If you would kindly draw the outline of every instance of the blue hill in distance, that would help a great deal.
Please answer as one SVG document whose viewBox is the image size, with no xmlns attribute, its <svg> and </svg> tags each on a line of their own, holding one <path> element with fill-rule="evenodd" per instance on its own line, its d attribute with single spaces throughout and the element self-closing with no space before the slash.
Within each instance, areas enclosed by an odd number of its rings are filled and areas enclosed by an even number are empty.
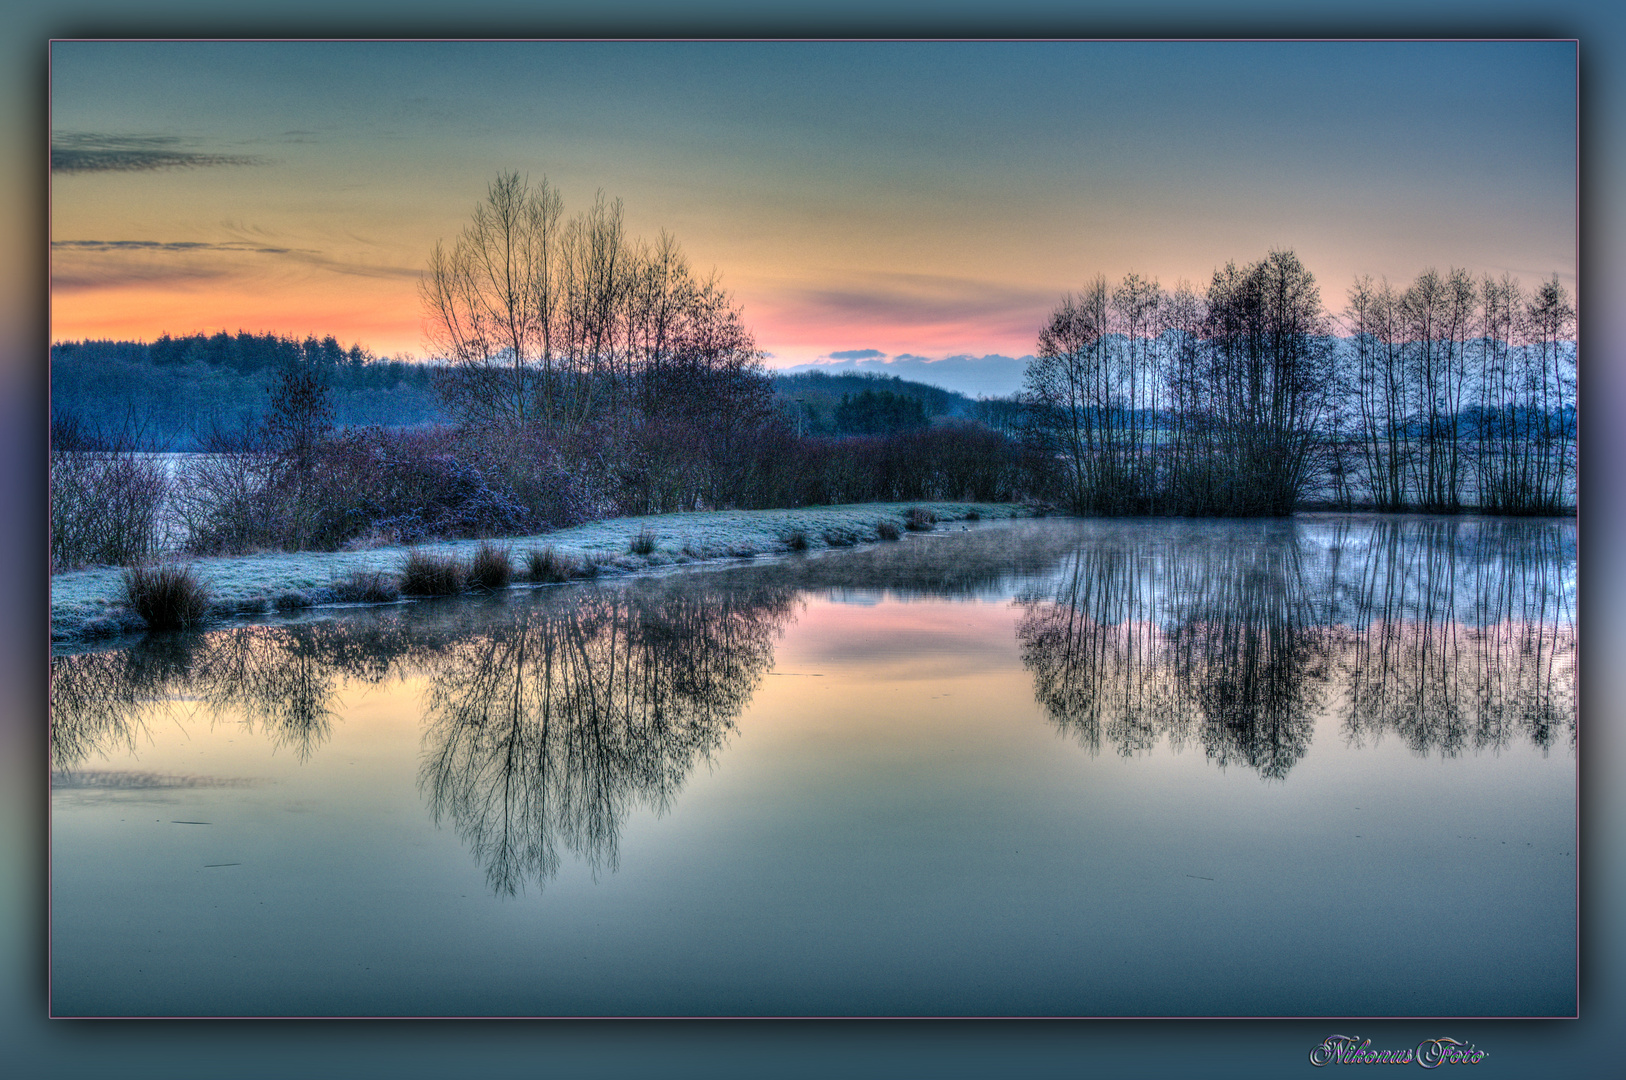
<svg viewBox="0 0 1626 1080">
<path fill-rule="evenodd" d="M 1016 358 L 997 354 L 978 356 L 963 354 L 935 360 L 911 354 L 888 357 L 874 349 L 832 353 L 829 360 L 772 369 L 772 374 L 785 375 L 815 372 L 837 375 L 850 373 L 882 376 L 929 384 L 972 397 L 1006 397 L 1022 389 L 1023 373 L 1032 356 Z"/>
</svg>

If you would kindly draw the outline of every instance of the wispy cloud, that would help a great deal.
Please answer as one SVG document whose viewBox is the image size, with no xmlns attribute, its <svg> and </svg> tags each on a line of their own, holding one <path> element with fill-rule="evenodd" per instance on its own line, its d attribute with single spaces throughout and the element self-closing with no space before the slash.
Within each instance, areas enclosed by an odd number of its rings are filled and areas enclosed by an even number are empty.
<svg viewBox="0 0 1626 1080">
<path fill-rule="evenodd" d="M 113 252 L 138 251 L 187 253 L 214 251 L 244 251 L 271 254 L 295 254 L 295 249 L 264 246 L 241 242 L 220 243 L 185 241 L 175 242 L 136 240 L 63 240 L 51 242 L 52 249 Z"/>
<path fill-rule="evenodd" d="M 1038 290 L 977 279 L 922 274 L 872 273 L 849 276 L 841 286 L 803 289 L 791 294 L 797 317 L 805 321 L 844 325 L 895 326 L 959 325 L 975 322 L 1001 332 L 1016 328 L 1036 327 L 1054 300 L 1051 290 Z"/>
<path fill-rule="evenodd" d="M 252 165 L 262 164 L 265 159 L 260 156 L 212 152 L 178 136 L 164 135 L 115 135 L 99 133 L 69 132 L 53 134 L 51 150 L 51 169 L 53 173 L 114 172 L 146 171 L 162 169 Z"/>
<path fill-rule="evenodd" d="M 239 256 L 268 256 L 284 264 L 295 263 L 333 273 L 373 278 L 415 280 L 421 272 L 416 268 L 374 264 L 335 258 L 315 249 L 265 244 L 250 240 L 192 241 L 75 239 L 53 241 L 52 289 L 63 291 L 78 291 L 136 285 L 181 285 L 256 274 Z"/>
<path fill-rule="evenodd" d="M 832 352 L 827 354 L 831 359 L 840 360 L 860 360 L 881 359 L 888 355 L 879 350 L 869 348 Z"/>
</svg>

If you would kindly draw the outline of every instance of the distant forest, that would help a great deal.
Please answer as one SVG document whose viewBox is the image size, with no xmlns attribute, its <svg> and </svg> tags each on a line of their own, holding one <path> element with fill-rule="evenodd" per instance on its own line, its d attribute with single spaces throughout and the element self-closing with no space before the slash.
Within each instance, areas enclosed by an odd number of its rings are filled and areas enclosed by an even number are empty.
<svg viewBox="0 0 1626 1080">
<path fill-rule="evenodd" d="M 52 408 L 56 418 L 71 417 L 84 432 L 133 432 L 147 449 L 176 452 L 201 451 L 222 437 L 229 439 L 263 420 L 281 373 L 293 367 L 314 372 L 328 388 L 335 426 L 342 429 L 374 425 L 391 429 L 416 428 L 452 423 L 434 387 L 442 363 L 379 357 L 357 343 L 344 348 L 334 336 L 301 339 L 241 332 L 163 336 L 153 342 L 94 340 L 61 342 L 51 346 Z M 917 430 L 950 420 L 993 419 L 1000 404 L 1009 412 L 1013 402 L 981 402 L 935 386 L 875 373 L 771 375 L 774 403 L 792 427 L 805 435 L 884 435 Z"/>
<path fill-rule="evenodd" d="M 267 412 L 274 386 L 282 371 L 297 367 L 314 371 L 329 388 L 335 425 L 346 428 L 373 425 L 396 428 L 435 424 L 445 421 L 434 386 L 434 365 L 378 357 L 356 343 L 344 349 L 334 337 L 300 339 L 243 332 L 161 337 L 153 342 L 92 340 L 55 343 L 50 349 L 52 418 L 70 417 L 90 432 L 133 431 L 148 449 L 176 451 L 204 450 L 212 437 L 236 433 L 260 421 Z"/>
</svg>

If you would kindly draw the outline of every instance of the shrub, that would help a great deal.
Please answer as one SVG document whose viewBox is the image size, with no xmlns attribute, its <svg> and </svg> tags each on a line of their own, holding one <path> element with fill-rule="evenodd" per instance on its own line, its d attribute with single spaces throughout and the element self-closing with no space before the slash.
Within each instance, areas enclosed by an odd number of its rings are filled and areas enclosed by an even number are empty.
<svg viewBox="0 0 1626 1080">
<path fill-rule="evenodd" d="M 890 521 L 881 521 L 877 526 L 877 532 L 880 539 L 886 541 L 897 541 L 900 537 L 900 531 L 897 525 Z"/>
<path fill-rule="evenodd" d="M 129 433 L 105 437 L 83 431 L 69 419 L 59 418 L 52 425 L 53 442 L 50 457 L 50 555 L 53 572 L 92 564 L 132 565 L 156 556 L 163 546 L 164 514 L 173 487 L 159 458 L 138 452 L 139 438 Z"/>
<path fill-rule="evenodd" d="M 466 575 L 469 585 L 490 590 L 504 589 L 508 586 L 512 577 L 512 564 L 509 548 L 484 540 L 470 558 Z"/>
<path fill-rule="evenodd" d="M 937 519 L 932 511 L 919 507 L 914 507 L 905 512 L 905 527 L 912 531 L 927 531 L 935 524 Z"/>
<path fill-rule="evenodd" d="M 653 532 L 645 525 L 630 541 L 629 550 L 632 554 L 643 555 L 651 554 L 656 549 L 656 538 Z"/>
<path fill-rule="evenodd" d="M 210 593 L 191 566 L 164 564 L 157 566 L 139 566 L 126 569 L 123 576 L 124 598 L 126 605 L 145 621 L 149 629 L 157 631 L 184 629 L 197 625 L 204 621 L 210 610 Z"/>
<path fill-rule="evenodd" d="M 544 583 L 554 583 L 566 581 L 573 576 L 576 567 L 572 560 L 560 554 L 551 546 L 540 549 L 530 549 L 526 555 L 526 566 L 527 576 L 530 581 Z"/>
<path fill-rule="evenodd" d="M 805 550 L 808 546 L 808 539 L 805 529 L 795 529 L 784 535 L 783 541 L 790 550 L 799 551 Z"/>
<path fill-rule="evenodd" d="M 252 429 L 237 433 L 214 429 L 205 441 L 205 453 L 186 455 L 176 477 L 175 510 L 185 534 L 185 549 L 199 554 L 240 554 L 256 550 L 286 548 L 295 527 L 295 509 L 286 490 L 277 482 L 277 460 Z"/>
<path fill-rule="evenodd" d="M 461 562 L 450 556 L 433 555 L 413 548 L 404 560 L 400 575 L 402 592 L 409 595 L 436 596 L 456 595 L 465 589 L 465 568 Z"/>
<path fill-rule="evenodd" d="M 393 576 L 377 571 L 355 571 L 334 585 L 335 598 L 342 602 L 381 603 L 397 600 L 401 593 L 399 584 Z"/>
</svg>

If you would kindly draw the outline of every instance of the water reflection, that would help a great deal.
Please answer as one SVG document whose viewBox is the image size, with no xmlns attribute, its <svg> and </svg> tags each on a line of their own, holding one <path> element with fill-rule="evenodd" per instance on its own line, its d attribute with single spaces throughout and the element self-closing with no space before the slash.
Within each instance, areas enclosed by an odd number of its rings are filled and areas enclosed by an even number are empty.
<svg viewBox="0 0 1626 1080">
<path fill-rule="evenodd" d="M 1332 707 L 1352 745 L 1368 744 L 1392 732 L 1421 754 L 1505 747 L 1517 734 L 1546 751 L 1562 732 L 1575 739 L 1574 683 L 1573 541 L 1558 523 L 1423 519 L 1341 519 L 1332 526 L 1286 522 L 1242 528 L 1234 523 L 1173 526 L 1152 543 L 1126 530 L 1109 531 L 1069 555 L 1050 595 L 1026 597 L 1018 635 L 1039 701 L 1059 728 L 1096 754 L 1106 745 L 1123 755 L 1145 754 L 1165 738 L 1175 749 L 1194 742 L 1219 766 L 1240 762 L 1268 779 L 1281 780 L 1308 749 L 1317 713 Z"/>
<path fill-rule="evenodd" d="M 1424 519 L 1374 531 L 1349 588 L 1350 622 L 1364 631 L 1352 634 L 1340 654 L 1349 699 L 1342 729 L 1352 745 L 1364 745 L 1392 732 L 1416 751 L 1454 756 L 1466 750 L 1499 749 L 1522 737 L 1546 752 L 1559 738 L 1574 742 L 1576 637 L 1572 595 L 1562 571 L 1575 557 L 1568 535 L 1549 523 L 1470 523 Z"/>
<path fill-rule="evenodd" d="M 1305 757 L 1320 717 L 1332 715 L 1352 748 L 1396 737 L 1418 754 L 1453 755 L 1527 742 L 1544 750 L 1575 738 L 1574 531 L 1550 522 L 1314 517 L 1286 522 L 1033 522 L 712 572 L 366 611 L 312 621 L 243 626 L 192 635 L 151 636 L 127 648 L 54 656 L 51 685 L 53 768 L 71 772 L 96 756 L 137 750 L 154 718 L 197 713 L 243 725 L 304 762 L 332 736 L 346 688 L 422 679 L 419 790 L 435 822 L 453 828 L 501 895 L 550 880 L 566 852 L 598 871 L 616 869 L 622 826 L 637 807 L 665 812 L 697 765 L 722 747 L 773 660 L 774 642 L 807 593 L 861 588 L 929 598 L 1018 598 L 1017 639 L 1039 703 L 1058 728 L 1092 753 L 1147 754 L 1165 742 L 1279 782 Z"/>
<path fill-rule="evenodd" d="M 424 755 L 419 780 L 437 823 L 448 818 L 481 864 L 494 891 L 511 895 L 528 879 L 544 883 L 558 871 L 561 846 L 599 871 L 616 869 L 621 825 L 637 805 L 664 812 L 697 762 L 708 758 L 722 743 L 772 662 L 774 638 L 794 611 L 794 591 L 782 588 L 696 590 L 668 581 L 625 590 L 574 591 L 516 607 L 490 628 L 457 641 L 434 664 L 425 709 Z"/>
<path fill-rule="evenodd" d="M 92 755 L 136 748 L 149 720 L 201 708 L 215 719 L 229 715 L 278 746 L 290 748 L 302 762 L 328 738 L 335 715 L 333 705 L 338 689 L 347 681 L 382 682 L 418 643 L 401 626 L 375 620 L 356 623 L 333 621 L 239 627 L 198 634 L 150 635 L 124 649 L 52 656 L 50 752 L 54 769 L 73 769 Z"/>
<path fill-rule="evenodd" d="M 1314 624 L 1314 610 L 1298 546 L 1276 525 L 1252 543 L 1240 543 L 1224 528 L 1191 527 L 1154 546 L 1135 540 L 1132 534 L 1082 546 L 1068 558 L 1051 599 L 1029 598 L 1017 630 L 1025 664 L 1034 675 L 1037 698 L 1060 728 L 1095 753 L 1106 744 L 1125 756 L 1147 752 L 1165 738 L 1177 749 L 1195 741 L 1218 764 L 1242 763 L 1273 779 L 1283 777 L 1306 751 L 1324 693 L 1325 643 Z"/>
</svg>

